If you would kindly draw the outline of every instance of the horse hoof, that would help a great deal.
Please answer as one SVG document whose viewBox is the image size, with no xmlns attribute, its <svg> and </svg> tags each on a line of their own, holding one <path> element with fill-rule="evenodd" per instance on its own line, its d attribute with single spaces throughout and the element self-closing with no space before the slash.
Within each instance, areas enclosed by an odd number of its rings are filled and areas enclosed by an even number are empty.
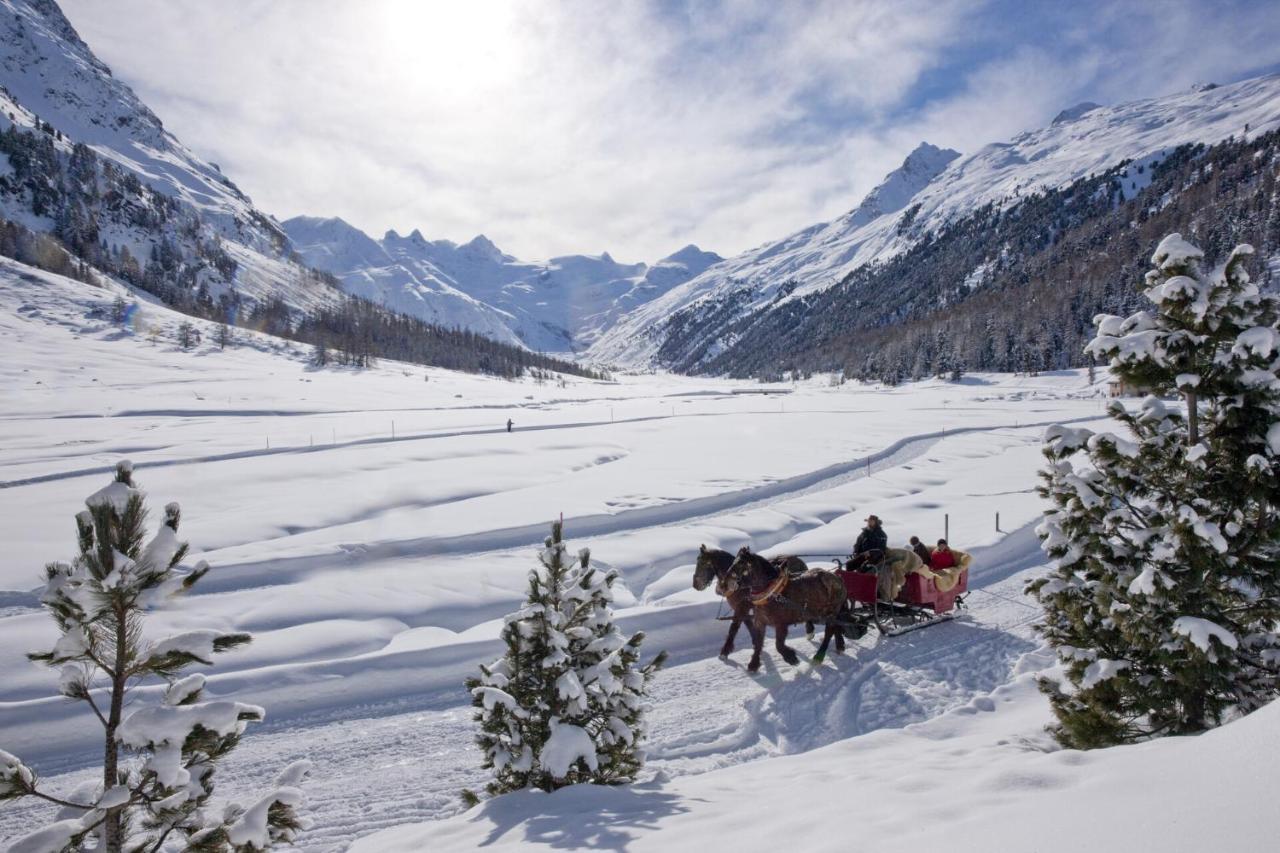
<svg viewBox="0 0 1280 853">
<path fill-rule="evenodd" d="M 747 668 L 748 672 L 753 674 L 757 673 L 760 668 L 760 662 L 751 662 Z"/>
<path fill-rule="evenodd" d="M 793 652 L 789 654 L 784 654 L 784 660 L 789 664 L 793 666 L 799 664 L 799 656 Z"/>
<path fill-rule="evenodd" d="M 825 659 L 825 654 L 820 652 L 813 657 L 813 661 L 814 665 L 821 665 Z"/>
</svg>

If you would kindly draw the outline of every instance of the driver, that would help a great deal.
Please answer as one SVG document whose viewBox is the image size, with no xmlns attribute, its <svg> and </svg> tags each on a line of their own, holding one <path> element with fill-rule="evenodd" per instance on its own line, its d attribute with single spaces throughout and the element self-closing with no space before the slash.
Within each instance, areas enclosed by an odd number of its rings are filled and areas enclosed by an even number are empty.
<svg viewBox="0 0 1280 853">
<path fill-rule="evenodd" d="M 887 547 L 887 535 L 882 526 L 879 517 L 873 514 L 864 521 L 866 525 L 859 535 L 853 547 L 853 558 L 851 562 L 851 567 L 858 567 L 864 565 L 870 560 L 875 560 L 882 556 Z M 873 551 L 878 553 L 873 556 Z"/>
</svg>

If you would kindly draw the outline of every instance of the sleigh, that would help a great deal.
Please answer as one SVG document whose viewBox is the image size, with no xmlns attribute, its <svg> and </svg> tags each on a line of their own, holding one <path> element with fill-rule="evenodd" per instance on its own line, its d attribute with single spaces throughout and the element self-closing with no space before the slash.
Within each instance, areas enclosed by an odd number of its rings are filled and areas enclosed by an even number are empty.
<svg viewBox="0 0 1280 853">
<path fill-rule="evenodd" d="M 843 582 L 851 604 L 843 625 L 859 637 L 873 624 L 883 635 L 896 636 L 955 618 L 967 591 L 968 569 L 960 571 L 954 585 L 945 590 L 940 589 L 938 578 L 915 572 L 908 573 L 896 596 L 889 600 L 882 597 L 882 580 L 874 565 L 867 571 L 836 569 Z"/>
</svg>

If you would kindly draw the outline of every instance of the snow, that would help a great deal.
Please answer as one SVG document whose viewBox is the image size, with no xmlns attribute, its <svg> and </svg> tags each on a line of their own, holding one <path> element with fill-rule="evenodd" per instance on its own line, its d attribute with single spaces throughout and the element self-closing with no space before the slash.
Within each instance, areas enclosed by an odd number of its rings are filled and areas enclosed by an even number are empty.
<svg viewBox="0 0 1280 853">
<path fill-rule="evenodd" d="M 62 853 L 75 835 L 85 829 L 80 819 L 68 819 L 54 822 L 14 842 L 7 848 L 10 853 Z"/>
<path fill-rule="evenodd" d="M 139 494 L 138 490 L 121 482 L 113 481 L 92 494 L 85 500 L 85 504 L 92 508 L 104 505 L 109 506 L 118 514 L 123 514 L 130 499 Z"/>
<path fill-rule="evenodd" d="M 1081 682 L 1081 687 L 1087 690 L 1112 677 L 1131 666 L 1128 662 L 1105 659 L 1101 659 L 1092 662 L 1086 668 L 1083 680 Z"/>
<path fill-rule="evenodd" d="M 1029 673 L 990 693 L 929 721 L 836 743 L 808 753 L 622 788 L 575 786 L 552 793 L 522 792 L 493 800 L 447 820 L 390 829 L 355 843 L 351 853 L 405 853 L 420 850 L 626 849 L 633 852 L 718 849 L 830 849 L 832 841 L 885 851 L 947 850 L 956 853 L 988 853 L 993 850 L 1034 850 L 1038 853 L 1072 853 L 1079 850 L 1271 850 L 1280 819 L 1273 805 L 1274 760 L 1280 749 L 1280 703 L 1197 738 L 1176 738 L 1093 752 L 1054 749 L 1040 730 L 1043 702 Z M 1229 792 L 1231 818 L 1224 818 L 1224 793 Z M 1066 825 L 1064 815 L 1084 815 Z"/>
<path fill-rule="evenodd" d="M 831 789 L 875 799 L 860 829 L 875 847 L 904 846 L 918 835 L 942 847 L 953 828 L 972 850 L 985 830 L 994 849 L 1027 849 L 1053 797 L 1098 793 L 1082 805 L 1110 807 L 1139 766 L 1091 755 L 1082 766 L 1043 753 L 1049 710 L 1028 679 L 1052 664 L 1031 630 L 1038 613 L 1020 590 L 1045 564 L 1034 530 L 1042 506 L 1034 491 L 1045 429 L 1078 446 L 1103 425 L 1105 403 L 1082 370 L 1028 376 L 973 375 L 961 383 L 931 381 L 891 388 L 815 379 L 757 394 L 759 384 L 661 375 L 620 375 L 615 382 L 515 383 L 387 362 L 366 371 L 316 370 L 303 352 L 243 330 L 243 344 L 222 352 L 206 344 L 187 352 L 97 319 L 118 293 L 0 262 L 0 534 L 7 552 L 0 573 L 0 746 L 23 758 L 57 792 L 92 779 L 103 748 L 84 707 L 57 695 L 57 674 L 29 666 L 22 651 L 53 646 L 57 627 L 39 607 L 42 565 L 74 554 L 74 514 L 126 455 L 152 500 L 180 501 L 189 566 L 206 559 L 213 568 L 190 595 L 158 602 L 145 627 L 152 641 L 197 632 L 253 632 L 253 644 L 218 656 L 202 687 L 211 701 L 268 709 L 218 770 L 217 806 L 238 791 L 263 791 L 295 759 L 316 762 L 304 789 L 317 824 L 298 839 L 307 850 L 412 849 L 423 832 L 433 833 L 432 849 L 468 848 L 483 831 L 499 845 L 636 836 L 638 846 L 703 844 L 711 831 L 749 847 L 761 839 L 732 824 L 763 790 L 795 804 L 771 841 L 825 844 L 796 826 Z M 483 786 L 466 678 L 499 656 L 502 618 L 519 607 L 549 520 L 563 512 L 571 552 L 589 545 L 593 567 L 620 576 L 613 590 L 620 631 L 645 631 L 645 657 L 665 648 L 672 657 L 654 679 L 647 739 L 648 769 L 637 786 L 508 797 L 462 818 L 458 790 Z M 820 666 L 788 667 L 767 644 L 761 676 L 748 677 L 745 634 L 726 661 L 716 656 L 726 632 L 715 593 L 690 588 L 698 545 L 803 554 L 846 554 L 869 510 L 883 517 L 892 540 L 943 535 L 975 556 L 968 610 L 960 619 L 888 641 L 872 632 Z M 0 843 L 54 820 L 55 809 L 24 803 L 0 810 Z M 1254 808 L 1223 842 L 1247 850 L 1271 811 Z M 138 709 L 184 710 L 158 704 L 195 686 L 139 686 Z M 1169 794 L 1213 802 L 1222 781 L 1208 774 Z M 147 322 L 170 329 L 180 317 L 144 301 Z M 394 825 L 440 819 L 442 824 L 371 835 Z M 523 810 L 529 801 L 554 807 L 544 821 Z M 490 814 L 511 815 L 508 831 L 486 822 Z M 927 789 L 930 820 L 921 828 L 920 796 Z M 647 813 L 663 835 L 636 826 Z M 805 659 L 817 647 L 792 638 Z"/>
<path fill-rule="evenodd" d="M 1183 616 L 1175 620 L 1172 629 L 1175 634 L 1187 637 L 1190 642 L 1205 653 L 1212 653 L 1211 639 L 1216 640 L 1228 648 L 1235 649 L 1238 645 L 1238 640 L 1233 633 L 1211 621 L 1199 617 Z"/>
<path fill-rule="evenodd" d="M 651 363 L 663 341 L 662 326 L 673 313 L 718 300 L 738 299 L 734 309 L 738 316 L 772 303 L 783 284 L 795 284 L 787 299 L 830 288 L 862 265 L 889 259 L 944 224 L 989 204 L 1006 206 L 1043 188 L 1060 187 L 1131 160 L 1123 177 L 1123 190 L 1129 198 L 1150 182 L 1151 167 L 1175 147 L 1189 142 L 1216 143 L 1239 133 L 1246 124 L 1261 134 L 1279 126 L 1280 73 L 1227 85 L 1112 106 L 1080 105 L 1064 111 L 1053 123 L 951 160 L 948 152 L 928 147 L 927 168 L 911 169 L 913 155 L 880 186 L 894 186 L 893 201 L 876 216 L 881 188 L 872 191 L 862 206 L 830 222 L 813 225 L 787 237 L 733 256 L 622 317 L 592 345 L 590 356 L 603 362 L 641 367 Z M 920 207 L 906 233 L 901 230 L 902 207 Z"/>
<path fill-rule="evenodd" d="M 1151 259 L 1152 264 L 1162 269 L 1170 269 L 1184 266 L 1188 263 L 1203 259 L 1203 253 L 1198 247 L 1183 238 L 1180 234 L 1175 233 L 1165 236 L 1158 245 Z M 1194 280 L 1187 279 L 1183 276 L 1171 278 L 1169 284 L 1190 280 L 1194 285 Z"/>
<path fill-rule="evenodd" d="M 262 797 L 244 811 L 228 829 L 228 839 L 233 845 L 240 846 L 252 845 L 255 849 L 266 849 L 271 839 L 268 822 L 269 809 L 277 803 L 298 807 L 305 804 L 305 798 L 301 791 L 295 788 L 284 787 Z"/>
<path fill-rule="evenodd" d="M 220 636 L 220 632 L 209 630 L 196 630 L 168 637 L 154 644 L 149 652 L 150 657 L 159 658 L 175 653 L 187 654 L 202 661 L 210 662 L 214 654 L 214 641 Z"/>
<path fill-rule="evenodd" d="M 578 761 L 582 761 L 593 771 L 598 768 L 598 760 L 596 750 L 590 734 L 581 727 L 553 720 L 551 728 L 551 735 L 543 746 L 539 757 L 542 765 L 556 778 L 564 778 Z"/>
</svg>

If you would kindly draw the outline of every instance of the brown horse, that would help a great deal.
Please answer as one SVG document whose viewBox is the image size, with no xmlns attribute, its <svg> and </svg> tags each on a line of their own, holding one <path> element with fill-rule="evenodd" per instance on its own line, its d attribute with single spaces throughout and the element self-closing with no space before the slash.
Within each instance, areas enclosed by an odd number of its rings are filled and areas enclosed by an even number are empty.
<svg viewBox="0 0 1280 853">
<path fill-rule="evenodd" d="M 830 571 L 813 570 L 797 577 L 785 574 L 777 563 L 753 553 L 744 545 L 730 568 L 724 585 L 728 595 L 745 593 L 752 608 L 754 653 L 747 668 L 753 673 L 759 669 L 765 631 L 770 624 L 774 628 L 777 652 L 791 665 L 798 664 L 798 655 L 785 643 L 789 625 L 810 621 L 825 623 L 824 637 L 813 661 L 819 663 L 823 661 L 831 639 L 835 636 L 837 652 L 844 652 L 844 638 L 837 620 L 846 606 L 847 594 L 843 581 Z"/>
<path fill-rule="evenodd" d="M 700 547 L 693 579 L 693 589 L 700 591 L 706 589 L 714 579 L 716 592 L 727 600 L 732 612 L 731 624 L 725 641 L 720 652 L 720 657 L 726 657 L 733 651 L 735 638 L 740 626 L 745 622 L 754 644 L 756 631 L 749 598 L 745 591 L 728 593 L 725 586 L 728 573 L 735 559 L 733 553 L 720 549 L 708 549 L 703 543 Z M 778 557 L 771 562 L 776 566 L 785 569 L 793 575 L 803 574 L 808 567 L 799 557 Z M 813 623 L 806 623 L 807 633 L 813 634 Z"/>
<path fill-rule="evenodd" d="M 749 597 L 745 592 L 727 593 L 725 583 L 728 572 L 734 561 L 734 557 L 730 552 L 719 549 L 708 549 L 704 544 L 700 546 L 693 579 L 693 588 L 700 591 L 705 589 L 715 580 L 717 593 L 725 598 L 731 609 L 732 617 L 728 633 L 720 653 L 720 657 L 727 657 L 733 650 L 735 637 L 740 627 L 745 621 L 754 645 L 756 630 L 751 614 L 751 607 Z"/>
</svg>

